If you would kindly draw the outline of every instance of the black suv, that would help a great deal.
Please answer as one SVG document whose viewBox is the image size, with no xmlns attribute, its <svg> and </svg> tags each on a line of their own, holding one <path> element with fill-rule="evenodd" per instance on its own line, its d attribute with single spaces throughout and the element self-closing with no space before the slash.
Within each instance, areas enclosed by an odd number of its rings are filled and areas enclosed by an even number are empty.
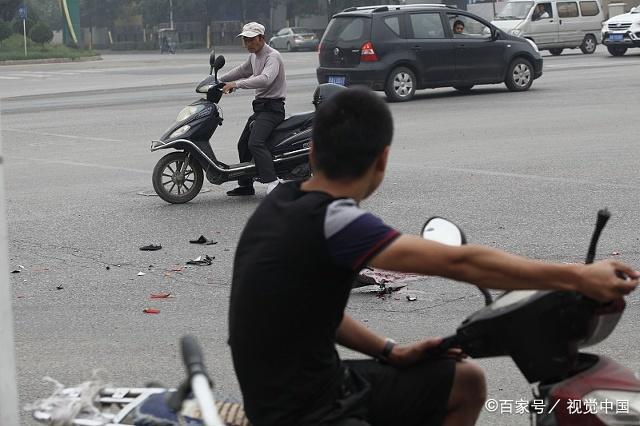
<svg viewBox="0 0 640 426">
<path fill-rule="evenodd" d="M 534 42 L 507 34 L 474 14 L 444 5 L 427 5 L 377 6 L 350 8 L 334 15 L 326 29 L 319 46 L 319 59 L 320 65 L 317 69 L 318 83 L 333 83 L 345 85 L 365 85 L 375 90 L 384 90 L 390 101 L 405 101 L 412 98 L 416 89 L 443 87 L 452 87 L 465 92 L 478 84 L 492 84 L 504 82 L 510 91 L 524 91 L 529 89 L 533 80 L 541 76 L 543 61 Z"/>
</svg>

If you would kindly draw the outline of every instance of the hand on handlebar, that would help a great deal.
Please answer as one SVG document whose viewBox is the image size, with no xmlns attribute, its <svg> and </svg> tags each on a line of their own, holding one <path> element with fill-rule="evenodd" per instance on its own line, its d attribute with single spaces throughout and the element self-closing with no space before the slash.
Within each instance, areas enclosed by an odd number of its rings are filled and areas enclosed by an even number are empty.
<svg viewBox="0 0 640 426">
<path fill-rule="evenodd" d="M 462 359 L 467 357 L 460 348 L 452 347 L 445 342 L 445 346 L 441 346 L 443 343 L 443 338 L 438 337 L 417 342 L 410 345 L 396 345 L 389 357 L 389 363 L 398 366 L 406 366 L 414 364 L 428 357 L 432 357 L 443 356 L 458 359 Z"/>
<path fill-rule="evenodd" d="M 610 259 L 583 266 L 581 273 L 581 280 L 577 290 L 587 296 L 599 301 L 606 302 L 620 297 L 629 293 L 635 289 L 639 283 L 640 273 L 624 263 L 615 260 Z"/>
<path fill-rule="evenodd" d="M 236 90 L 237 88 L 236 82 L 228 82 L 227 84 L 226 82 L 222 89 L 223 93 L 228 94 L 229 94 Z"/>
</svg>

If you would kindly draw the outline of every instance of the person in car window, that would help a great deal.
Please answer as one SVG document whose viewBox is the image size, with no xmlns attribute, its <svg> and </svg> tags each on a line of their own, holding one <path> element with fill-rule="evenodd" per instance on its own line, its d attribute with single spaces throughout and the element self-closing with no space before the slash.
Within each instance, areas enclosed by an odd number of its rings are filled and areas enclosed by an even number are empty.
<svg viewBox="0 0 640 426">
<path fill-rule="evenodd" d="M 257 22 L 250 22 L 244 26 L 238 37 L 242 37 L 244 46 L 250 54 L 249 58 L 241 65 L 237 66 L 220 77 L 220 81 L 225 83 L 223 89 L 224 93 L 230 93 L 237 88 L 248 89 L 255 89 L 255 98 L 252 105 L 254 113 L 247 121 L 238 143 L 239 162 L 247 162 L 253 159 L 261 182 L 267 185 L 266 190 L 268 194 L 279 182 L 277 178 L 271 153 L 266 143 L 274 128 L 284 120 L 285 112 L 284 102 L 286 95 L 286 83 L 284 65 L 282 58 L 279 52 L 265 43 L 265 27 Z M 242 178 L 238 180 L 239 187 L 227 192 L 228 196 L 238 196 L 255 195 L 252 178 Z"/>
<path fill-rule="evenodd" d="M 463 35 L 465 26 L 462 20 L 456 20 L 453 25 L 452 27 L 454 35 L 454 36 L 459 35 Z"/>
<path fill-rule="evenodd" d="M 360 202 L 370 196 L 383 181 L 393 135 L 392 114 L 383 98 L 366 89 L 345 89 L 322 103 L 315 115 L 310 159 L 314 173 L 308 181 L 283 183 L 264 199 L 246 223 L 235 252 L 229 311 L 229 343 L 236 375 L 243 395 L 245 412 L 252 424 L 262 426 L 371 426 L 471 425 L 477 420 L 486 398 L 486 383 L 481 367 L 461 359 L 460 349 L 453 349 L 441 356 L 430 356 L 429 351 L 443 341 L 439 337 L 400 345 L 383 337 L 345 312 L 352 284 L 361 269 L 367 265 L 382 269 L 439 276 L 496 289 L 553 289 L 576 290 L 598 300 L 612 300 L 635 289 L 640 273 L 615 259 L 588 264 L 555 264 L 532 260 L 480 245 L 450 246 L 402 234 L 360 206 Z M 334 345 L 338 344 L 362 354 L 368 359 L 342 360 Z M 617 277 L 616 272 L 628 275 L 628 281 Z"/>
<path fill-rule="evenodd" d="M 533 21 L 548 18 L 550 17 L 548 12 L 546 11 L 545 6 L 544 4 L 537 4 L 533 13 L 532 18 Z"/>
</svg>

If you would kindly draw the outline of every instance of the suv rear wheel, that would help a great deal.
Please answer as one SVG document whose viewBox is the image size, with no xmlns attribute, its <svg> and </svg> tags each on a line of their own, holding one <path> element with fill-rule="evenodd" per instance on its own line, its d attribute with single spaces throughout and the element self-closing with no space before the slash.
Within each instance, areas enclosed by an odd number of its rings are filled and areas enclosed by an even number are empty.
<svg viewBox="0 0 640 426">
<path fill-rule="evenodd" d="M 505 80 L 505 84 L 510 91 L 525 91 L 529 89 L 533 81 L 533 71 L 531 63 L 526 58 L 515 58 L 510 65 Z"/>
<path fill-rule="evenodd" d="M 385 85 L 385 92 L 388 98 L 392 102 L 401 102 L 410 100 L 414 96 L 417 82 L 414 72 L 408 68 L 404 67 L 397 67 L 390 74 Z"/>
<path fill-rule="evenodd" d="M 626 47 L 618 46 L 607 46 L 607 48 L 610 54 L 614 56 L 622 56 L 626 53 L 627 49 Z"/>
<path fill-rule="evenodd" d="M 596 38 L 593 35 L 589 34 L 587 35 L 586 35 L 581 46 L 580 47 L 581 51 L 585 54 L 592 54 L 596 51 L 597 42 Z"/>
</svg>

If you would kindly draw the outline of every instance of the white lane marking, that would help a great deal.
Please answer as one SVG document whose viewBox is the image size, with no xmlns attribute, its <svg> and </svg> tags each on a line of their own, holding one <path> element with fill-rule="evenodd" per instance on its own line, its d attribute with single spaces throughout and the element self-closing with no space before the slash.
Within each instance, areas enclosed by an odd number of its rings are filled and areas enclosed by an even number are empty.
<svg viewBox="0 0 640 426">
<path fill-rule="evenodd" d="M 0 79 L 5 79 L 10 80 L 21 79 L 22 77 L 5 76 L 0 76 Z"/>
<path fill-rule="evenodd" d="M 525 179 L 550 182 L 554 182 L 574 184 L 620 188 L 637 190 L 639 185 L 630 185 L 602 182 L 598 182 L 587 180 L 576 179 L 525 174 L 478 169 L 435 166 L 427 166 L 411 163 L 391 162 L 392 165 L 408 168 L 412 167 L 430 170 L 440 170 L 468 174 L 475 174 L 489 176 L 511 178 Z"/>
<path fill-rule="evenodd" d="M 58 164 L 76 166 L 87 167 L 95 169 L 115 170 L 131 172 L 141 174 L 149 175 L 152 171 L 148 170 L 144 170 L 115 166 L 111 166 L 103 164 L 88 163 L 66 160 L 45 159 L 28 157 L 12 156 L 5 156 L 6 162 L 4 163 L 7 167 L 12 165 L 11 160 L 29 161 L 50 164 Z"/>
<path fill-rule="evenodd" d="M 27 130 L 10 128 L 2 128 L 3 131 L 10 131 L 14 132 L 34 134 L 44 136 L 51 136 L 56 137 L 76 139 L 87 140 L 99 141 L 110 142 L 125 142 L 122 140 L 103 138 L 99 138 L 84 136 L 67 135 L 63 134 L 59 134 L 44 132 L 40 132 L 31 130 Z"/>
</svg>

